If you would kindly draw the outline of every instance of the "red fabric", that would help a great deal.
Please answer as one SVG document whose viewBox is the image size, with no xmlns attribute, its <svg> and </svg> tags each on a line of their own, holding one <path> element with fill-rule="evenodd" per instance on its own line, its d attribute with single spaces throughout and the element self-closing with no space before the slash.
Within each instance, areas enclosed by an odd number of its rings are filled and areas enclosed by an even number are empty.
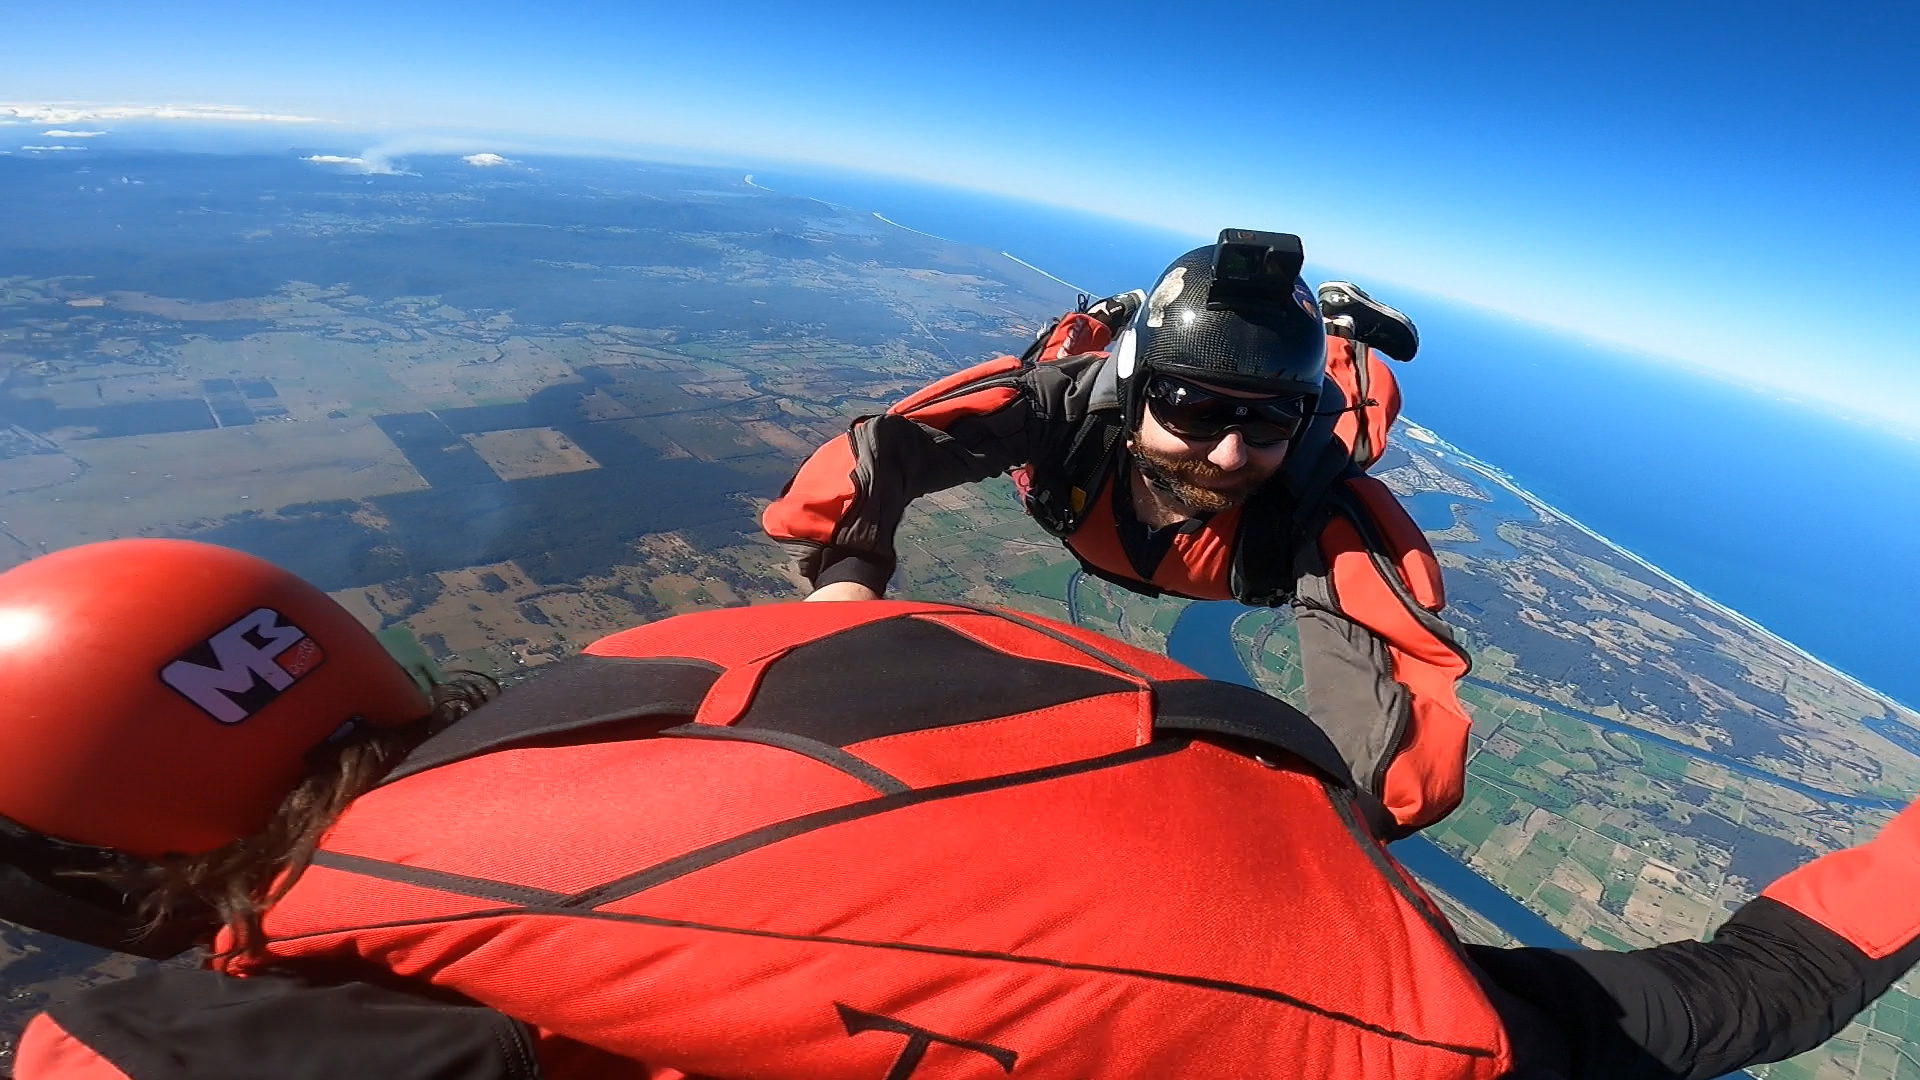
<svg viewBox="0 0 1920 1080">
<path fill-rule="evenodd" d="M 1795 909 L 1844 938 L 1875 960 L 1887 957 L 1920 937 L 1920 802 L 1903 809 L 1873 840 L 1857 847 L 1826 855 L 1770 884 L 1762 894 Z"/>
<path fill-rule="evenodd" d="M 1000 651 L 1033 659 L 1125 676 L 1099 658 L 1102 654 L 1136 669 L 1151 679 L 1189 679 L 1197 676 L 1192 671 L 1167 658 L 1070 625 L 1035 615 L 1019 614 L 1017 619 L 1043 626 L 1054 633 L 1086 646 L 1081 648 L 997 615 L 963 610 L 915 616 L 937 623 Z"/>
<path fill-rule="evenodd" d="M 281 962 L 366 961 L 438 985 L 592 1047 L 699 1075 L 882 1076 L 903 1049 L 901 1037 L 849 1036 L 839 1005 L 1019 1052 L 1023 1075 L 1066 1079 L 1160 1075 L 1265 1075 L 1275 1060 L 1317 1077 L 1497 1077 L 1509 1055 L 1498 1021 L 1454 949 L 1378 871 L 1311 778 L 1202 744 L 1131 764 L 935 801 L 808 831 L 693 871 L 591 912 L 518 914 L 401 924 L 370 907 L 359 926 L 315 919 L 304 880 L 269 919 Z M 517 778 L 441 804 L 486 825 L 493 845 L 522 852 L 557 839 L 498 811 L 529 796 Z M 993 1076 L 996 1066 L 950 1046 L 939 1050 L 947 1076 Z M 1477 1053 L 1395 1040 L 1331 1014 Z M 619 870 L 577 835 L 569 854 Z M 737 786 L 724 766 L 713 771 L 710 796 Z M 631 788 L 595 785 L 601 798 L 616 802 Z M 431 787 L 435 771 L 395 784 Z M 703 799 L 680 812 L 704 817 Z"/>
<path fill-rule="evenodd" d="M 849 750 L 915 788 L 960 782 L 984 775 L 1006 774 L 1051 767 L 1115 752 L 1117 746 L 1145 744 L 1151 737 L 1151 693 L 1145 690 L 1103 696 L 996 719 L 893 735 L 854 744 Z"/>
<path fill-rule="evenodd" d="M 855 459 L 848 434 L 841 434 L 815 451 L 799 468 L 782 497 L 773 501 L 763 512 L 762 525 L 765 532 L 775 540 L 800 540 L 823 545 L 830 544 L 839 521 L 844 517 L 853 500 Z"/>
<path fill-rule="evenodd" d="M 898 406 L 888 411 L 908 414 L 914 421 L 944 430 L 956 420 L 964 417 L 988 415 L 1011 404 L 1019 395 L 1019 391 L 1012 386 L 998 386 L 971 391 L 945 400 L 933 401 L 908 409 Z"/>
<path fill-rule="evenodd" d="M 1303 1076 L 1492 1080 L 1511 1062 L 1503 1030 L 1452 940 L 1380 863 L 1375 840 L 1350 828 L 1316 778 L 1204 743 L 1149 746 L 1150 691 L 1136 675 L 1107 670 L 1139 687 L 1022 714 L 877 738 L 845 748 L 921 793 L 880 797 L 852 777 L 808 756 L 754 743 L 653 739 L 501 751 L 408 776 L 358 799 L 324 839 L 325 850 L 391 865 L 391 878 L 333 866 L 309 870 L 267 917 L 268 957 L 233 960 L 232 971 L 389 969 L 404 981 L 430 983 L 605 1053 L 645 1062 L 659 1076 L 884 1076 L 905 1047 L 901 1034 L 861 1030 L 848 1017 L 872 1015 L 1018 1055 L 1022 1075 L 1063 1080 L 1196 1074 L 1267 1075 L 1277 1060 Z M 966 630 L 974 640 L 1025 659 L 1087 665 L 1088 655 L 1030 627 L 936 604 L 776 606 L 758 631 L 733 611 L 675 620 L 654 636 L 617 635 L 626 656 L 706 650 L 748 667 L 835 629 L 902 612 Z M 957 1077 L 1004 1075 L 1010 1067 L 979 1051 L 941 1042 L 922 1067 Z M 517 898 L 499 882 L 581 898 Z"/>
<path fill-rule="evenodd" d="M 1242 511 L 1237 505 L 1208 519 L 1199 529 L 1175 534 L 1171 550 L 1161 561 L 1149 583 L 1169 594 L 1205 600 L 1231 600 L 1230 577 L 1234 539 Z M 1137 577 L 1120 542 L 1113 504 L 1113 485 L 1131 482 L 1123 470 L 1112 477 L 1085 514 L 1084 523 L 1065 539 L 1068 547 L 1089 564 L 1122 578 Z"/>
<path fill-rule="evenodd" d="M 1425 536 L 1384 483 L 1370 476 L 1359 476 L 1348 480 L 1348 486 L 1360 499 L 1373 523 L 1381 532 L 1388 548 L 1385 553 L 1394 561 L 1402 581 L 1419 605 L 1435 613 L 1445 607 L 1443 580 L 1437 560 Z"/>
<path fill-rule="evenodd" d="M 1066 357 L 1101 351 L 1110 342 L 1111 334 L 1106 325 L 1084 313 L 1073 313 L 1065 316 L 1055 324 L 1037 357 L 1040 362 L 1056 361 Z"/>
<path fill-rule="evenodd" d="M 768 667 L 788 650 L 783 649 L 752 662 L 728 668 L 715 682 L 707 693 L 694 717 L 694 723 L 721 726 L 731 725 L 747 710 Z"/>
<path fill-rule="evenodd" d="M 1326 341 L 1326 375 L 1341 388 L 1350 403 L 1358 399 L 1357 377 L 1354 364 L 1353 343 L 1348 339 L 1329 335 Z M 1361 411 L 1347 411 L 1340 414 L 1335 421 L 1334 437 L 1350 449 L 1357 445 L 1357 436 L 1363 422 Z"/>
<path fill-rule="evenodd" d="M 890 408 L 889 413 L 900 415 L 916 412 L 931 402 L 973 382 L 1003 374 L 1011 375 L 1020 371 L 1021 363 L 1017 357 L 1001 356 L 951 374 L 908 396 Z"/>
<path fill-rule="evenodd" d="M 63 1029 L 46 1013 L 36 1016 L 24 1030 L 17 1045 L 12 1074 L 15 1080 L 129 1080 L 127 1075 Z"/>
<path fill-rule="evenodd" d="M 771 823 L 851 803 L 874 795 L 865 784 L 831 767 L 778 748 L 750 743 L 662 739 L 551 748 L 510 750 L 455 763 L 378 788 L 361 798 L 327 835 L 326 849 L 568 893 L 617 877 L 619 868 L 651 865 Z M 465 902 L 468 910 L 487 906 L 486 902 Z M 422 914 L 410 905 L 404 918 Z"/>
<path fill-rule="evenodd" d="M 1379 797 L 1401 826 L 1415 829 L 1438 821 L 1458 805 L 1463 793 L 1466 748 L 1471 722 L 1456 695 L 1456 683 L 1468 670 L 1467 660 L 1449 644 L 1427 630 L 1382 577 L 1358 530 L 1346 518 L 1334 517 L 1319 539 L 1342 611 L 1383 640 L 1388 647 L 1394 679 L 1408 688 L 1410 714 L 1400 749 L 1389 766 Z"/>
<path fill-rule="evenodd" d="M 1335 425 L 1335 437 L 1352 452 L 1355 464 L 1364 470 L 1380 457 L 1387 445 L 1392 424 L 1397 420 L 1401 405 L 1401 396 L 1396 377 L 1374 349 L 1358 346 L 1347 338 L 1330 335 L 1327 339 L 1327 377 L 1340 387 L 1349 404 L 1359 406 L 1341 414 Z M 1358 359 L 1362 353 L 1365 357 L 1364 381 Z M 1363 454 L 1360 436 L 1363 431 L 1365 435 Z"/>
<path fill-rule="evenodd" d="M 1376 350 L 1368 349 L 1369 388 L 1367 397 L 1377 404 L 1366 408 L 1373 449 L 1373 456 L 1376 460 L 1386 446 L 1392 425 L 1400 414 L 1402 399 L 1397 379 L 1388 363 L 1382 360 Z M 1362 465 L 1371 465 L 1371 460 Z"/>
</svg>

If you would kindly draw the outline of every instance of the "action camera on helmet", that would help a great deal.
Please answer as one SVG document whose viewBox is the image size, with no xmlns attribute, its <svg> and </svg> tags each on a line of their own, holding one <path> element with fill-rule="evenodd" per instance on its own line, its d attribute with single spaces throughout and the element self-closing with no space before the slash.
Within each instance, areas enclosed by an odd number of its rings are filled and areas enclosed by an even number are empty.
<svg viewBox="0 0 1920 1080">
<path fill-rule="evenodd" d="M 1304 261 L 1303 245 L 1298 235 L 1226 228 L 1219 235 L 1212 257 L 1212 281 L 1207 297 L 1207 305 L 1231 308 L 1244 305 L 1280 304 L 1291 301 Z"/>
<path fill-rule="evenodd" d="M 1125 392 L 1125 419 L 1130 429 L 1141 417 L 1146 383 L 1153 373 L 1173 374 L 1196 383 L 1278 397 L 1316 398 L 1321 389 L 1325 367 L 1325 331 L 1314 296 L 1298 275 L 1304 257 L 1300 237 L 1290 234 L 1226 228 L 1214 246 L 1191 249 L 1167 267 L 1113 350 Z"/>
</svg>

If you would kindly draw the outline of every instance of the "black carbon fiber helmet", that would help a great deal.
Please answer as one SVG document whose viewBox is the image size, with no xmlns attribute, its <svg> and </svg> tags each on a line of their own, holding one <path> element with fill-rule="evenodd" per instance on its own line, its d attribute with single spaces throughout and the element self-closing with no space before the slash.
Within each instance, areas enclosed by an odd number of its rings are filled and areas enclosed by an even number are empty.
<svg viewBox="0 0 1920 1080">
<path fill-rule="evenodd" d="M 1192 250 L 1169 265 L 1112 348 L 1126 406 L 1129 430 L 1138 420 L 1144 388 L 1152 372 L 1174 374 L 1213 384 L 1280 395 L 1318 396 L 1325 370 L 1325 332 L 1314 293 L 1299 276 L 1304 252 L 1296 235 L 1225 229 L 1216 245 Z"/>
</svg>

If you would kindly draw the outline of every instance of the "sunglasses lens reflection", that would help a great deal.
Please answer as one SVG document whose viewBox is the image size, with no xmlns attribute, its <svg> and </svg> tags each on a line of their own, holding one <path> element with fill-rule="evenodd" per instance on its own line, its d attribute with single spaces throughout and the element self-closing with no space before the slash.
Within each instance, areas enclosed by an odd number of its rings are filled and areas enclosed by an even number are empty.
<svg viewBox="0 0 1920 1080">
<path fill-rule="evenodd" d="M 1215 394 L 1177 379 L 1158 376 L 1147 386 L 1147 406 L 1161 426 L 1180 438 L 1204 441 L 1222 438 L 1228 430 L 1238 430 L 1248 445 L 1269 446 L 1292 439 L 1305 419 L 1304 399 L 1297 397 L 1251 399 Z"/>
</svg>

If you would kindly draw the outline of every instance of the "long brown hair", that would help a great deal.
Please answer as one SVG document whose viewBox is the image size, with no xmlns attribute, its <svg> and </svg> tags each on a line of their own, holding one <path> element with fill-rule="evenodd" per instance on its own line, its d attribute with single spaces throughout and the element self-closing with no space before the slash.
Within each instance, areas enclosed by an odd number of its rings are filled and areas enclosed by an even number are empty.
<svg viewBox="0 0 1920 1080">
<path fill-rule="evenodd" d="M 265 943 L 261 922 L 269 908 L 292 888 L 309 864 L 324 833 L 354 800 L 372 788 L 416 746 L 498 694 L 500 684 L 479 672 L 459 671 L 432 686 L 430 712 L 409 724 L 377 728 L 361 724 L 309 753 L 306 772 L 263 829 L 203 854 L 171 857 L 142 867 L 117 883 L 140 896 L 139 914 L 152 928 L 179 918 L 199 918 L 222 925 L 231 933 L 231 945 L 213 958 L 259 954 Z"/>
</svg>

